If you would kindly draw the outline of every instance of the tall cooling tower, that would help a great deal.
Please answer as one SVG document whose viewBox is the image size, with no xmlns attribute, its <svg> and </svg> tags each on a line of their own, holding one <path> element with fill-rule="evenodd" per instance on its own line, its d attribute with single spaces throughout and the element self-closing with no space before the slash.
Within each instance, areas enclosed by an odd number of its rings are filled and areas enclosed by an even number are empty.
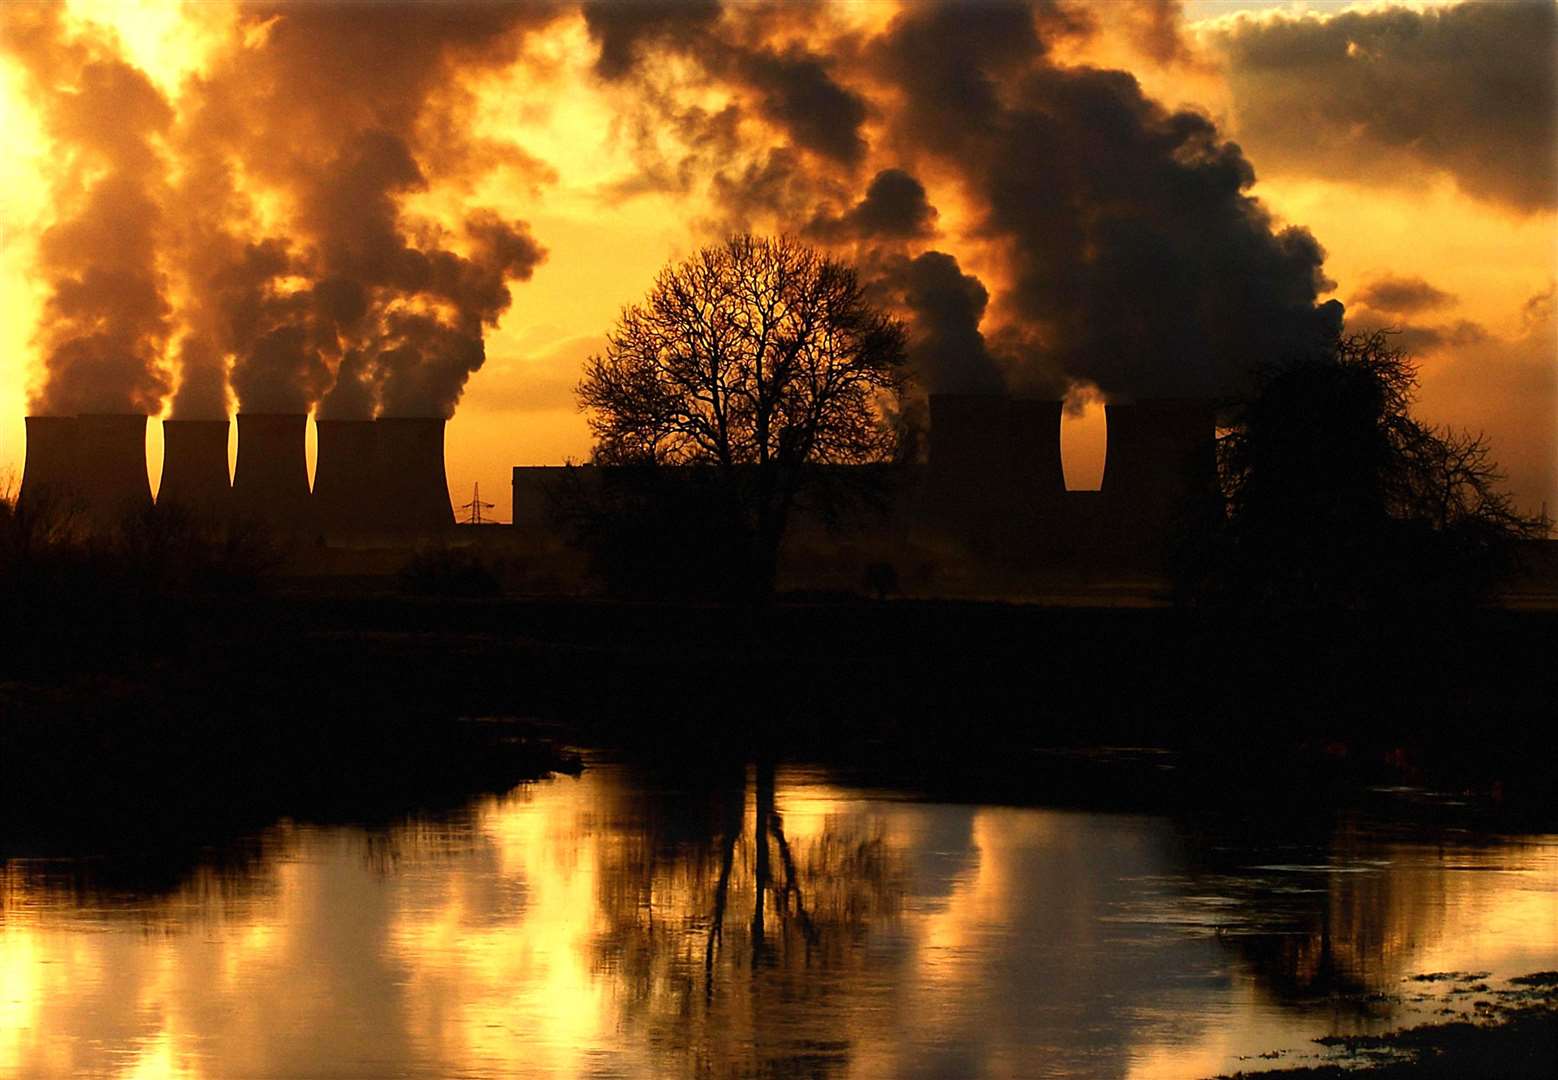
<svg viewBox="0 0 1558 1080">
<path fill-rule="evenodd" d="M 330 536 L 335 537 L 380 531 L 375 517 L 376 489 L 381 486 L 377 449 L 377 426 L 374 420 L 338 420 L 322 419 L 316 421 L 318 441 L 313 500 L 320 527 Z"/>
<path fill-rule="evenodd" d="M 99 524 L 110 525 L 127 515 L 149 509 L 152 499 L 147 469 L 146 446 L 147 416 L 138 414 L 82 414 L 77 419 L 77 486 L 88 514 Z"/>
<path fill-rule="evenodd" d="M 1215 412 L 1211 402 L 1199 399 L 1144 399 L 1135 404 L 1110 404 L 1105 407 L 1107 429 L 1105 467 L 1101 492 L 1106 499 L 1120 503 L 1139 503 L 1144 510 L 1172 510 L 1189 495 L 1215 482 Z"/>
<path fill-rule="evenodd" d="M 68 503 L 77 499 L 77 421 L 75 417 L 53 416 L 27 416 L 25 420 L 26 452 L 21 488 L 18 494 L 18 504 L 24 508 L 37 508 L 47 505 Z"/>
<path fill-rule="evenodd" d="M 436 533 L 453 527 L 454 519 L 446 478 L 444 455 L 444 418 L 381 417 L 376 421 L 377 429 L 379 482 L 376 486 L 374 516 L 384 531 L 423 534 Z"/>
<path fill-rule="evenodd" d="M 1008 400 L 1005 396 L 993 394 L 935 394 L 930 397 L 929 463 L 932 475 L 954 486 L 977 485 L 979 478 L 1002 465 L 1006 455 L 1006 419 Z"/>
<path fill-rule="evenodd" d="M 1013 399 L 1008 404 L 1006 460 L 1016 498 L 1025 502 L 1053 502 L 1063 497 L 1066 488 L 1061 453 L 1061 429 L 1063 402 L 1059 400 Z"/>
<path fill-rule="evenodd" d="M 1161 570 L 1180 516 L 1191 508 L 1190 497 L 1212 490 L 1216 480 L 1215 439 L 1215 411 L 1209 400 L 1144 399 L 1135 404 L 1106 404 L 1106 461 L 1100 497 L 1099 531 L 1094 548 L 1098 556 L 1138 570 Z"/>
<path fill-rule="evenodd" d="M 306 460 L 306 414 L 247 414 L 240 412 L 237 419 L 238 447 L 232 494 L 236 513 L 282 533 L 299 533 L 311 530 L 314 526 Z"/>
<path fill-rule="evenodd" d="M 157 498 L 158 506 L 178 506 L 203 517 L 218 517 L 230 511 L 231 493 L 228 464 L 229 420 L 167 420 L 163 421 L 164 455 L 161 482 Z"/>
</svg>

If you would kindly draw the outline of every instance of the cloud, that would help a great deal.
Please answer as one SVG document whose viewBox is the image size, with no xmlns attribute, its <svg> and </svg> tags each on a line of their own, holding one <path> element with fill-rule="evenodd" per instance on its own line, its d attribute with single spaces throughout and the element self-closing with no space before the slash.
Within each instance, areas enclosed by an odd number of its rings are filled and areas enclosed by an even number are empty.
<svg viewBox="0 0 1558 1080">
<path fill-rule="evenodd" d="M 1558 366 L 1553 363 L 1554 342 L 1558 340 L 1558 323 L 1554 314 L 1555 289 L 1551 285 L 1524 303 L 1522 328 L 1508 337 L 1485 332 L 1474 340 L 1446 340 L 1433 350 L 1425 350 L 1417 412 L 1430 421 L 1486 434 L 1495 460 L 1505 474 L 1507 488 L 1526 512 L 1537 512 L 1545 505 L 1551 514 L 1558 506 Z"/>
<path fill-rule="evenodd" d="M 1456 297 L 1435 287 L 1421 277 L 1384 274 L 1369 280 L 1353 297 L 1354 302 L 1381 312 L 1407 315 L 1452 305 L 1456 302 Z"/>
<path fill-rule="evenodd" d="M 1468 194 L 1523 213 L 1550 210 L 1558 203 L 1558 8 L 1550 3 L 1489 2 L 1415 9 L 1392 7 L 1333 15 L 1244 19 L 1211 34 L 1207 43 L 1222 54 L 1242 138 L 1265 169 L 1298 175 L 1348 178 L 1369 183 L 1417 183 L 1424 166 L 1447 173 Z"/>
</svg>

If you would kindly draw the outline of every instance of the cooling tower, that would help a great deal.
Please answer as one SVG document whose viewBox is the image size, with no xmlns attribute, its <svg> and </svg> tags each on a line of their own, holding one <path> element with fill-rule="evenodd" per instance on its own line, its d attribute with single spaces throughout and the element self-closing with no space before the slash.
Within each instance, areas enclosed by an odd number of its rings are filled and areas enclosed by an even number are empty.
<svg viewBox="0 0 1558 1080">
<path fill-rule="evenodd" d="M 1004 464 L 1007 452 L 1006 444 L 1008 399 L 1002 395 L 986 394 L 937 394 L 930 397 L 929 463 L 934 482 L 956 488 L 979 486 L 980 476 Z"/>
<path fill-rule="evenodd" d="M 1106 459 L 1101 491 L 1106 499 L 1120 503 L 1137 503 L 1147 510 L 1173 510 L 1189 494 L 1206 488 L 1215 481 L 1215 413 L 1211 402 L 1199 399 L 1143 399 L 1135 404 L 1106 404 Z"/>
<path fill-rule="evenodd" d="M 235 511 L 241 516 L 261 523 L 279 533 L 302 533 L 313 528 L 305 446 L 307 414 L 247 414 L 240 412 L 237 418 L 238 448 L 232 493 Z"/>
<path fill-rule="evenodd" d="M 22 482 L 17 502 L 23 509 L 73 502 L 77 497 L 77 421 L 75 417 L 52 416 L 27 416 L 25 420 L 26 451 Z"/>
<path fill-rule="evenodd" d="M 1063 404 L 1060 400 L 1013 399 L 1008 403 L 1007 426 L 1007 448 L 1004 457 L 1010 469 L 1014 497 L 1024 501 L 1053 502 L 1064 496 L 1065 484 L 1061 453 L 1061 428 Z"/>
<path fill-rule="evenodd" d="M 82 414 L 77 419 L 77 487 L 87 513 L 99 525 L 112 525 L 127 515 L 149 509 L 152 499 L 147 470 L 146 445 L 147 416 L 138 414 Z"/>
<path fill-rule="evenodd" d="M 1141 571 L 1160 572 L 1183 514 L 1190 509 L 1190 497 L 1213 489 L 1216 480 L 1214 407 L 1206 400 L 1144 399 L 1135 404 L 1106 404 L 1106 455 L 1095 549 L 1098 558 Z"/>
<path fill-rule="evenodd" d="M 231 489 L 228 464 L 229 420 L 217 420 L 167 420 L 163 421 L 164 455 L 161 482 L 157 498 L 158 506 L 179 506 L 202 517 L 216 518 L 231 509 Z"/>
<path fill-rule="evenodd" d="M 377 492 L 383 483 L 378 465 L 376 421 L 370 420 L 322 420 L 316 421 L 317 453 L 313 499 L 317 521 L 328 536 L 337 537 L 376 531 L 381 527 L 376 515 Z"/>
<path fill-rule="evenodd" d="M 381 417 L 375 422 L 377 430 L 379 482 L 376 486 L 374 516 L 384 531 L 413 533 L 421 535 L 440 532 L 453 526 L 454 520 L 445 471 L 444 452 L 444 418 Z"/>
</svg>

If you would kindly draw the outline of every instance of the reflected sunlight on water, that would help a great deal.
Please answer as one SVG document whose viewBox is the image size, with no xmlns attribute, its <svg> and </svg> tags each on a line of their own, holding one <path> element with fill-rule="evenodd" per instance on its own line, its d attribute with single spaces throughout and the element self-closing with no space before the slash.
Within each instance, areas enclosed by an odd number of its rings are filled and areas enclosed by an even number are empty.
<svg viewBox="0 0 1558 1080">
<path fill-rule="evenodd" d="M 0 869 L 0 1075 L 22 1077 L 581 1076 L 750 1073 L 846 1076 L 1199 1076 L 1268 1064 L 1251 1056 L 1278 1049 L 1314 1057 L 1320 1034 L 1381 1030 L 1471 1006 L 1470 979 L 1412 980 L 1417 973 L 1474 973 L 1487 984 L 1558 964 L 1558 836 L 1509 841 L 1384 830 L 1348 820 L 1313 837 L 1252 838 L 1247 827 L 1189 826 L 1159 817 L 911 802 L 832 785 L 814 772 L 730 770 L 691 782 L 606 766 L 474 804 L 456 817 L 379 829 L 278 826 L 245 858 L 187 872 L 169 889 L 115 879 L 107 865 L 12 862 Z"/>
</svg>

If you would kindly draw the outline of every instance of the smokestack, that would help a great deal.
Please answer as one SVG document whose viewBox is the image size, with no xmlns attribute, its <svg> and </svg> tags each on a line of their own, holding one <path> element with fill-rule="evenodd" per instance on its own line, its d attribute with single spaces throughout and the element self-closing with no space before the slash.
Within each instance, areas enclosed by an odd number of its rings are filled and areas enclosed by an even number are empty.
<svg viewBox="0 0 1558 1080">
<path fill-rule="evenodd" d="M 448 491 L 444 458 L 444 430 L 446 421 L 442 418 L 380 417 L 377 421 L 378 465 L 379 482 L 376 486 L 377 505 L 373 514 L 386 530 L 430 534 L 449 529 L 455 523 Z"/>
<path fill-rule="evenodd" d="M 237 417 L 238 447 L 232 492 L 235 509 L 242 516 L 261 522 L 277 532 L 294 533 L 307 531 L 313 525 L 306 459 L 306 414 L 248 414 L 240 412 Z"/>
<path fill-rule="evenodd" d="M 231 509 L 231 488 L 228 465 L 229 420 L 218 420 L 167 420 L 163 421 L 164 449 L 163 470 L 157 500 L 159 506 L 180 506 L 201 516 L 215 518 Z"/>
<path fill-rule="evenodd" d="M 55 416 L 27 416 L 25 420 L 26 452 L 22 482 L 18 497 L 18 505 L 24 509 L 34 509 L 53 504 L 73 503 L 79 496 L 77 488 L 77 422 L 75 417 Z"/>
<path fill-rule="evenodd" d="M 152 504 L 145 448 L 147 416 L 139 414 L 82 414 L 77 419 L 77 485 L 86 510 L 99 525 L 112 525 L 128 514 L 147 511 Z"/>
<path fill-rule="evenodd" d="M 316 421 L 318 441 L 313 501 L 320 526 L 330 537 L 375 532 L 375 493 L 383 484 L 378 463 L 376 422 L 372 420 L 339 420 L 321 419 Z"/>
</svg>

